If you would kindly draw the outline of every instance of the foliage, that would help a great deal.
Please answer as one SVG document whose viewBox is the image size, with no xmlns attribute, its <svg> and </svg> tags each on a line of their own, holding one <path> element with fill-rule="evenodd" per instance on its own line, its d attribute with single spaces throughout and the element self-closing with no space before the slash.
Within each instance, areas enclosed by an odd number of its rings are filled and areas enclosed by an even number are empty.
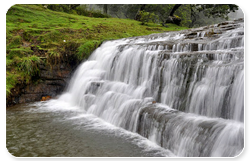
<svg viewBox="0 0 250 161">
<path fill-rule="evenodd" d="M 8 71 L 6 74 L 6 94 L 7 96 L 11 94 L 11 89 L 14 88 L 17 82 L 17 76 L 14 74 L 10 74 Z"/>
<path fill-rule="evenodd" d="M 238 10 L 238 6 L 233 4 L 202 4 L 200 5 L 196 5 L 197 10 L 201 11 L 199 12 L 203 11 L 205 16 L 207 17 L 211 17 L 215 18 L 220 17 L 227 19 L 228 19 L 228 15 L 231 11 L 234 12 L 236 11 L 234 10 Z"/>
<path fill-rule="evenodd" d="M 102 14 L 101 11 L 89 11 L 85 9 L 87 8 L 83 7 L 79 7 L 77 8 L 76 9 L 76 13 L 79 15 L 88 16 L 88 17 L 103 18 L 108 18 L 111 17 L 106 14 Z"/>
<path fill-rule="evenodd" d="M 50 66 L 51 67 L 54 65 L 59 64 L 62 58 L 62 55 L 58 52 L 55 50 L 51 50 L 51 48 L 47 54 L 46 52 L 46 59 L 47 57 L 46 61 Z"/>
<path fill-rule="evenodd" d="M 142 26 L 143 25 L 147 23 L 150 22 L 154 23 L 159 19 L 158 16 L 153 13 L 142 11 L 141 10 L 139 14 L 140 16 L 140 20 L 138 20 L 142 22 Z"/>
<path fill-rule="evenodd" d="M 174 15 L 180 17 L 181 19 L 181 26 L 189 26 L 189 28 L 192 21 L 190 16 L 191 12 L 190 9 L 190 5 L 182 5 L 182 6 L 178 8 L 178 9 L 175 13 Z"/>
<path fill-rule="evenodd" d="M 47 7 L 47 8 L 52 10 L 55 11 L 63 12 L 73 14 L 86 16 L 90 17 L 101 18 L 107 18 L 110 17 L 106 14 L 103 14 L 99 11 L 89 11 L 86 9 L 86 5 L 75 5 L 72 9 L 72 3 L 71 5 L 69 4 L 49 4 Z"/>
<path fill-rule="evenodd" d="M 47 4 L 49 5 L 44 5 L 46 9 L 47 8 L 50 9 L 54 11 L 64 12 L 68 13 L 72 13 L 76 7 L 80 6 L 80 4 Z"/>
<path fill-rule="evenodd" d="M 228 14 L 229 12 L 233 12 L 238 9 L 238 5 L 228 4 L 181 4 L 177 5 L 173 4 L 108 4 L 108 12 L 111 16 L 121 18 L 125 18 L 134 19 L 139 14 L 137 13 L 141 11 L 141 9 L 143 5 L 143 10 L 144 12 L 153 13 L 158 16 L 158 19 L 154 19 L 156 23 L 159 23 L 164 25 L 166 20 L 167 20 L 171 13 L 172 9 L 176 6 L 178 6 L 178 10 L 175 10 L 174 15 L 179 17 L 182 19 L 181 26 L 191 27 L 196 26 L 200 26 L 210 24 L 212 24 L 224 21 L 228 19 Z M 100 4 L 99 4 L 98 6 L 104 6 Z M 137 20 L 141 21 L 140 19 Z"/>
<path fill-rule="evenodd" d="M 189 5 L 190 11 L 190 16 L 191 22 L 189 25 L 189 27 L 196 27 L 213 24 L 218 23 L 223 21 L 228 20 L 228 14 L 231 12 L 236 12 L 234 11 L 238 10 L 238 6 L 229 4 L 202 4 L 194 5 L 196 4 L 191 4 Z"/>
<path fill-rule="evenodd" d="M 19 71 L 23 71 L 26 74 L 30 76 L 34 76 L 38 74 L 39 74 L 39 64 L 41 63 L 41 59 L 37 56 L 33 55 L 33 56 L 21 58 L 19 62 L 18 61 L 17 66 Z"/>
</svg>

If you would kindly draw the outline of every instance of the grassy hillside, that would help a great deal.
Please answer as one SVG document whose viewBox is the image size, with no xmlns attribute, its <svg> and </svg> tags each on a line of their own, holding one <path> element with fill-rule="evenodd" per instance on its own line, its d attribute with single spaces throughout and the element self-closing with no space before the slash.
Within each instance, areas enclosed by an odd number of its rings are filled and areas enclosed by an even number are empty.
<svg viewBox="0 0 250 161">
<path fill-rule="evenodd" d="M 52 11 L 40 5 L 13 5 L 8 11 L 6 15 L 6 90 L 7 96 L 11 93 L 11 89 L 15 87 L 17 83 L 31 83 L 34 76 L 39 76 L 39 64 L 43 63 L 52 66 L 63 61 L 70 61 L 69 59 L 73 57 L 80 61 L 87 58 L 91 53 L 95 49 L 105 40 L 109 40 L 150 34 L 160 32 L 185 29 L 185 28 L 169 24 L 168 23 L 169 29 L 156 24 L 149 24 L 146 26 L 140 25 L 140 22 L 126 19 L 108 18 L 96 18 L 81 16 L 78 15 Z"/>
</svg>

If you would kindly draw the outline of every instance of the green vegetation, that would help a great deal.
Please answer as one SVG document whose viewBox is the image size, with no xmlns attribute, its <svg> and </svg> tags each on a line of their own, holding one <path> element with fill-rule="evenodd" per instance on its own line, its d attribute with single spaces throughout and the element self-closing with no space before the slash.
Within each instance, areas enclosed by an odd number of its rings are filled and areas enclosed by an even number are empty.
<svg viewBox="0 0 250 161">
<path fill-rule="evenodd" d="M 159 21 L 159 16 L 158 16 L 153 13 L 142 11 L 139 12 L 140 20 L 138 20 L 142 22 L 142 26 L 143 25 L 149 22 L 153 22 L 154 24 L 158 19 Z"/>
<path fill-rule="evenodd" d="M 6 90 L 7 96 L 11 93 L 11 89 L 15 87 L 17 84 L 30 83 L 33 79 L 39 77 L 39 64 L 44 63 L 51 66 L 67 60 L 71 57 L 74 57 L 80 61 L 87 58 L 103 41 L 108 40 L 151 34 L 152 33 L 162 32 L 174 30 L 181 30 L 187 28 L 178 26 L 172 24 L 168 24 L 169 28 L 162 27 L 161 25 L 152 23 L 147 23 L 147 25 L 141 25 L 141 22 L 127 19 L 109 18 L 96 18 L 77 15 L 77 13 L 69 13 L 53 11 L 41 5 L 13 5 L 8 11 L 6 15 Z"/>
<path fill-rule="evenodd" d="M 92 4 L 88 4 L 86 8 L 89 8 L 90 12 L 94 8 L 98 10 L 103 10 L 103 12 L 108 14 L 114 17 L 134 19 L 140 21 L 144 23 L 152 20 L 163 25 L 164 26 L 168 26 L 164 23 L 172 23 L 177 24 L 181 26 L 192 27 L 196 27 L 214 24 L 228 20 L 228 14 L 234 12 L 239 9 L 237 5 L 231 4 L 98 4 L 96 5 Z M 145 13 L 141 14 L 142 10 Z"/>
</svg>

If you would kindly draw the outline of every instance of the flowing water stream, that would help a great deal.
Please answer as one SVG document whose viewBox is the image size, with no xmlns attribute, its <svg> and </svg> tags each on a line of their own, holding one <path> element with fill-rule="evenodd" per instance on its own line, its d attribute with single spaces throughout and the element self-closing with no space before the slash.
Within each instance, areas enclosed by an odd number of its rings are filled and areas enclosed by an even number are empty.
<svg viewBox="0 0 250 161">
<path fill-rule="evenodd" d="M 73 76 L 66 91 L 59 98 L 43 103 L 32 104 L 22 110 L 16 110 L 21 108 L 7 109 L 7 146 L 10 152 L 15 155 L 24 155 L 28 152 L 27 156 L 32 155 L 32 150 L 41 148 L 41 151 L 33 152 L 35 156 L 168 156 L 191 157 L 227 157 L 238 156 L 244 147 L 244 24 L 242 20 L 237 20 L 210 26 L 176 32 L 171 32 L 104 42 L 99 48 L 94 51 L 89 59 L 81 64 Z M 23 139 L 29 140 L 30 144 L 25 146 Z M 53 146 L 56 142 L 60 146 L 59 150 Z M 100 152 L 91 153 L 91 148 Z M 18 129 L 24 125 L 28 125 L 23 129 Z M 20 123 L 23 117 L 25 123 Z"/>
</svg>

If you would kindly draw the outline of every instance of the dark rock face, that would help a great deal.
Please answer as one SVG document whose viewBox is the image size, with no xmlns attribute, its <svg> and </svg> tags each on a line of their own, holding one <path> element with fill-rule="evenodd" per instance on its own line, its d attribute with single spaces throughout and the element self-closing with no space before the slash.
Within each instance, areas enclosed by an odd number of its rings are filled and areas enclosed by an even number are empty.
<svg viewBox="0 0 250 161">
<path fill-rule="evenodd" d="M 26 103 L 30 102 L 39 101 L 45 96 L 51 96 L 52 98 L 62 93 L 66 86 L 71 76 L 71 75 L 78 64 L 61 63 L 61 64 L 56 65 L 52 66 L 52 67 L 48 65 L 46 66 L 43 64 L 40 65 L 40 74 L 38 78 L 34 81 L 29 84 L 19 84 L 11 91 L 12 95 L 6 99 L 6 105 L 9 106 L 14 105 L 20 103 Z"/>
</svg>

